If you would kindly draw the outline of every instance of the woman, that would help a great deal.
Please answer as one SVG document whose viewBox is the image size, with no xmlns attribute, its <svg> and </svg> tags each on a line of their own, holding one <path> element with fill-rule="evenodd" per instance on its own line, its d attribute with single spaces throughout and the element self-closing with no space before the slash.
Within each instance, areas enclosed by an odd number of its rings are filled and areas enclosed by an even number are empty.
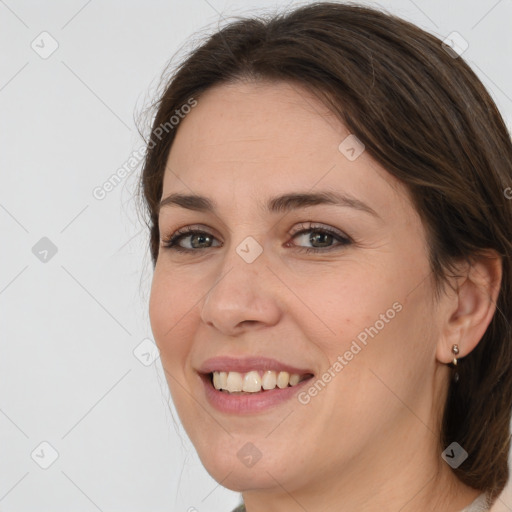
<svg viewBox="0 0 512 512">
<path fill-rule="evenodd" d="M 319 2 L 265 19 L 242 19 L 218 31 L 187 57 L 168 82 L 158 104 L 141 179 L 141 190 L 148 215 L 154 273 L 149 307 L 151 324 L 171 394 L 182 422 L 208 472 L 223 486 L 242 493 L 246 511 L 488 511 L 507 481 L 512 394 L 511 309 L 511 271 L 512 209 L 505 190 L 512 185 L 512 142 L 502 119 L 485 88 L 459 55 L 435 37 L 398 18 L 361 6 Z"/>
</svg>

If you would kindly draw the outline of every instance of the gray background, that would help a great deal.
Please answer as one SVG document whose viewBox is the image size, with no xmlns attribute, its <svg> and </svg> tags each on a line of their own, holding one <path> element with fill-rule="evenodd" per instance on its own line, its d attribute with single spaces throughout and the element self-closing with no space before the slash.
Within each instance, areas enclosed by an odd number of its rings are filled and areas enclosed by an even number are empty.
<svg viewBox="0 0 512 512">
<path fill-rule="evenodd" d="M 296 2 L 196 0 L 186 1 L 115 1 L 83 0 L 43 2 L 0 0 L 1 78 L 0 224 L 2 236 L 2 264 L 0 268 L 1 346 L 0 369 L 0 511 L 188 511 L 226 512 L 238 502 L 238 495 L 220 487 L 203 469 L 182 428 L 173 421 L 166 382 L 154 347 L 147 312 L 151 274 L 146 233 L 136 213 L 133 197 L 138 168 L 128 167 L 130 174 L 101 200 L 92 195 L 142 144 L 134 122 L 150 98 L 167 61 L 189 40 L 214 29 L 232 14 L 259 12 L 262 8 L 289 5 Z M 512 126 L 512 0 L 432 1 L 395 0 L 365 3 L 382 6 L 442 38 L 457 30 L 470 45 L 463 55 L 488 88 L 508 123 Z M 512 510 L 510 491 L 493 510 Z"/>
</svg>

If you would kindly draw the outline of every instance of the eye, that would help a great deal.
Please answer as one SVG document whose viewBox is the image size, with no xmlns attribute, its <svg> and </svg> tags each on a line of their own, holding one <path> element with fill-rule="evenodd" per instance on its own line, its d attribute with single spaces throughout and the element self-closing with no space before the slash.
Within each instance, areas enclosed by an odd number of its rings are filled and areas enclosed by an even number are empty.
<svg viewBox="0 0 512 512">
<path fill-rule="evenodd" d="M 313 247 L 305 247 L 299 246 L 298 250 L 308 253 L 311 252 L 316 252 L 318 253 L 325 252 L 351 244 L 353 242 L 349 237 L 334 229 L 315 225 L 309 224 L 302 224 L 298 227 L 299 231 L 294 231 L 289 234 L 294 239 L 296 238 L 303 241 L 303 242 L 313 244 Z M 331 243 L 335 241 L 339 242 L 335 246 Z"/>
<path fill-rule="evenodd" d="M 340 232 L 331 228 L 302 223 L 292 232 L 288 233 L 292 238 L 302 240 L 303 242 L 313 244 L 313 247 L 305 247 L 294 244 L 287 243 L 286 247 L 294 246 L 296 250 L 307 253 L 312 252 L 322 253 L 351 244 L 352 240 L 347 236 Z M 213 242 L 217 240 L 215 236 L 208 232 L 193 226 L 187 226 L 178 230 L 167 237 L 162 238 L 161 243 L 161 247 L 180 252 L 189 253 L 213 247 Z M 221 246 L 220 242 L 215 246 Z M 333 242 L 338 243 L 332 246 Z"/>
<path fill-rule="evenodd" d="M 180 252 L 190 252 L 210 247 L 209 243 L 216 238 L 208 232 L 189 226 L 187 226 L 178 230 L 169 236 L 161 239 L 162 247 L 171 249 Z M 188 240 L 189 247 L 183 247 L 181 244 L 182 240 Z"/>
</svg>

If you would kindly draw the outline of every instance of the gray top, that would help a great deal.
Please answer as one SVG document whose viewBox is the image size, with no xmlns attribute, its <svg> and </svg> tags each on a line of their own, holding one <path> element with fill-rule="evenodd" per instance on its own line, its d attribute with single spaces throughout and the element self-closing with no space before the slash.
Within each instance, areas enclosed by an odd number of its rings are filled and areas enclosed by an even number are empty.
<svg viewBox="0 0 512 512">
<path fill-rule="evenodd" d="M 487 497 L 486 493 L 482 493 L 469 505 L 460 512 L 488 512 L 490 509 L 490 504 Z"/>
<path fill-rule="evenodd" d="M 488 512 L 490 509 L 490 505 L 488 501 L 486 493 L 483 493 L 477 497 L 470 505 L 459 512 Z M 231 512 L 246 512 L 245 506 L 241 504 Z"/>
</svg>

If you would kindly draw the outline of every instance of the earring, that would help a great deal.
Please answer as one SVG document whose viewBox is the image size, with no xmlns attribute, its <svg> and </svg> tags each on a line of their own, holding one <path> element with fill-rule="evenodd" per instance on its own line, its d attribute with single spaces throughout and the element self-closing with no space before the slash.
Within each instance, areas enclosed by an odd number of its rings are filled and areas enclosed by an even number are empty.
<svg viewBox="0 0 512 512">
<path fill-rule="evenodd" d="M 457 344 L 452 345 L 452 352 L 454 356 L 452 363 L 454 368 L 455 368 L 456 370 L 458 361 L 456 356 L 459 354 L 459 349 Z M 457 371 L 455 371 L 453 377 L 453 381 L 457 383 L 459 379 L 459 375 Z"/>
<path fill-rule="evenodd" d="M 456 357 L 459 353 L 459 349 L 457 344 L 454 344 L 452 347 L 452 352 Z M 453 365 L 456 366 L 457 366 L 457 359 L 455 356 L 453 360 Z"/>
</svg>

